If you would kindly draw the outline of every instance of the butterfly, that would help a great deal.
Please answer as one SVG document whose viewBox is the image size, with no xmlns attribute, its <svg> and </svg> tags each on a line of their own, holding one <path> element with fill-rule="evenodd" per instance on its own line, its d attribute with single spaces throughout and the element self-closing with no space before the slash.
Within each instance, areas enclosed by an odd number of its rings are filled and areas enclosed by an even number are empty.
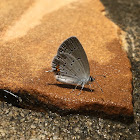
<svg viewBox="0 0 140 140">
<path fill-rule="evenodd" d="M 80 94 L 85 85 L 85 84 L 89 84 L 94 81 L 95 81 L 95 77 L 90 76 L 90 69 L 89 64 L 86 53 L 85 52 L 80 42 L 76 37 L 72 36 L 64 41 L 60 46 L 58 49 L 57 54 L 53 59 L 52 64 L 52 70 L 46 71 L 47 72 L 54 72 L 56 80 L 61 82 L 63 83 L 72 84 L 76 85 L 75 89 L 73 91 L 77 88 L 77 86 L 81 86 Z M 99 87 L 100 87 L 101 91 L 102 91 L 101 87 L 99 86 L 97 82 L 96 82 Z M 100 76 L 104 76 L 102 75 L 97 75 Z"/>
</svg>

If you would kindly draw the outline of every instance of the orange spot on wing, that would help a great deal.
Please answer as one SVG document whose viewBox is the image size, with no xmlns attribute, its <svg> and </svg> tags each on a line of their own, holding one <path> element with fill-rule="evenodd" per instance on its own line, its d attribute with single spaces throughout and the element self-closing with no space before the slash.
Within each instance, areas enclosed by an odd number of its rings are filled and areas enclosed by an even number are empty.
<svg viewBox="0 0 140 140">
<path fill-rule="evenodd" d="M 56 67 L 56 71 L 59 72 L 60 71 L 59 66 L 58 64 Z"/>
</svg>

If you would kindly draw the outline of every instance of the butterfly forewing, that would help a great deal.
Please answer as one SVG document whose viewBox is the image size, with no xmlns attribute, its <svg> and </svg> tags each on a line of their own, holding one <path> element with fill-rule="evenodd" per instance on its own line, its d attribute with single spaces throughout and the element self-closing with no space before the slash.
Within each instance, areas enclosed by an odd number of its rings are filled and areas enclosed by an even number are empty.
<svg viewBox="0 0 140 140">
<path fill-rule="evenodd" d="M 66 83 L 71 83 L 70 81 L 74 80 L 73 84 L 74 83 L 78 83 L 80 79 L 85 79 L 89 78 L 90 73 L 89 69 L 89 65 L 87 57 L 85 52 L 81 44 L 77 38 L 75 37 L 70 37 L 61 44 L 57 52 L 57 54 L 54 58 L 52 62 L 52 68 L 57 70 L 55 71 L 54 71 L 57 76 L 57 80 L 62 81 L 63 78 L 67 79 Z"/>
</svg>

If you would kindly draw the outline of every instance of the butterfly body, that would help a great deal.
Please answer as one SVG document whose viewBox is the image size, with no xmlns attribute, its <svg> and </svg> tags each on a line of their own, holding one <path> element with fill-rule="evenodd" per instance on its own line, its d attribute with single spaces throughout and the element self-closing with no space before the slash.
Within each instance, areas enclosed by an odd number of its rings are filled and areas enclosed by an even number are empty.
<svg viewBox="0 0 140 140">
<path fill-rule="evenodd" d="M 74 79 L 69 77 L 69 79 L 67 76 L 63 76 L 57 75 L 55 76 L 57 81 L 69 84 L 73 84 L 84 85 L 90 83 L 88 82 L 92 82 L 90 79 L 90 77 L 86 79 Z"/>
</svg>

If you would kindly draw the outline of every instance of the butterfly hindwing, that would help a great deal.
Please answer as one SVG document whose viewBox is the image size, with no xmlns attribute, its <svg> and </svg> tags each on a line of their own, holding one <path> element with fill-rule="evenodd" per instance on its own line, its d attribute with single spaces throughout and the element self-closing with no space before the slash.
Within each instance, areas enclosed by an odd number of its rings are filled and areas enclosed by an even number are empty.
<svg viewBox="0 0 140 140">
<path fill-rule="evenodd" d="M 61 44 L 57 52 L 57 54 L 54 58 L 52 62 L 52 67 L 56 75 L 57 80 L 68 83 L 71 83 L 71 81 L 75 81 L 73 82 L 78 83 L 80 79 L 88 78 L 90 73 L 89 70 L 89 65 L 87 57 L 85 52 L 81 44 L 77 38 L 75 37 L 70 37 Z M 64 81 L 61 79 L 65 79 Z"/>
</svg>

